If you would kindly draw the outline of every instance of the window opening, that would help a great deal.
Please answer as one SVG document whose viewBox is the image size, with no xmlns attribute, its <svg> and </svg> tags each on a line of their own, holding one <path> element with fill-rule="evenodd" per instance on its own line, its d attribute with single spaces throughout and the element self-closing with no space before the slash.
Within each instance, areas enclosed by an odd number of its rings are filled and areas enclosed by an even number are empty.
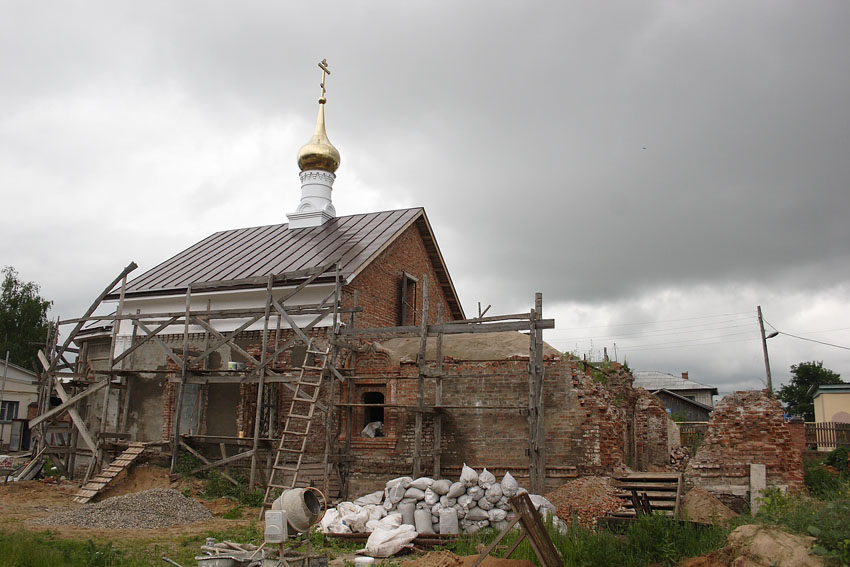
<svg viewBox="0 0 850 567">
<path fill-rule="evenodd" d="M 18 414 L 19 401 L 3 401 L 0 407 L 0 421 L 9 422 L 17 418 Z"/>
<path fill-rule="evenodd" d="M 402 272 L 401 287 L 401 294 L 400 325 L 416 325 L 416 320 L 417 288 L 418 279 L 406 272 Z"/>
<path fill-rule="evenodd" d="M 363 395 L 363 404 L 377 404 L 372 407 L 364 407 L 364 427 L 361 433 L 363 437 L 384 437 L 384 407 L 385 395 L 381 392 L 365 392 Z"/>
</svg>

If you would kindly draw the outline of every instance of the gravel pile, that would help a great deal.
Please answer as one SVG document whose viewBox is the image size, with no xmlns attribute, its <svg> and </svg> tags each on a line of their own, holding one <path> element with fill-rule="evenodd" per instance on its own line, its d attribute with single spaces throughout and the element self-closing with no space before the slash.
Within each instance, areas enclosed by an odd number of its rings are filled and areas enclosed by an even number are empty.
<svg viewBox="0 0 850 567">
<path fill-rule="evenodd" d="M 62 512 L 33 522 L 44 525 L 68 525 L 107 529 L 154 529 L 171 527 L 208 519 L 213 516 L 204 506 L 172 489 L 156 488 L 132 494 L 113 497 L 98 503 L 88 504 L 79 508 Z"/>
<path fill-rule="evenodd" d="M 577 518 L 578 523 L 586 527 L 595 527 L 597 519 L 620 509 L 622 502 L 616 495 L 617 491 L 606 478 L 594 477 L 584 477 L 572 481 L 547 494 L 546 498 L 556 507 L 557 515 L 569 524 L 573 517 Z"/>
</svg>

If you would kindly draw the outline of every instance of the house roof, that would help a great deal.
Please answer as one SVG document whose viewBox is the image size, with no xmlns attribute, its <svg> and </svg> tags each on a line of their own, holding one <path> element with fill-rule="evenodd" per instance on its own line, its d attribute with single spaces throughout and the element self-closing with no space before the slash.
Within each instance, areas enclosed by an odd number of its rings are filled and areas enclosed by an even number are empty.
<svg viewBox="0 0 850 567">
<path fill-rule="evenodd" d="M 33 383 L 38 381 L 38 375 L 34 372 L 10 362 L 8 364 L 8 369 L 5 369 L 5 362 L 0 360 L 0 377 L 5 373 L 7 382 L 8 380 L 25 383 Z"/>
<path fill-rule="evenodd" d="M 821 394 L 838 393 L 850 393 L 850 384 L 844 383 L 839 384 L 823 384 L 814 386 L 809 389 L 809 394 L 811 394 L 813 398 Z"/>
<path fill-rule="evenodd" d="M 711 390 L 711 395 L 717 395 L 718 391 L 716 387 L 705 385 L 692 380 L 657 371 L 633 371 L 634 386 L 643 388 L 649 391 L 664 390 L 672 391 L 687 390 Z"/>
<path fill-rule="evenodd" d="M 339 263 L 342 280 L 349 283 L 383 251 L 409 227 L 415 225 L 420 232 L 442 288 L 455 318 L 463 318 L 462 308 L 424 209 L 420 207 L 337 217 L 320 226 L 290 230 L 287 223 L 216 232 L 130 281 L 125 291 L 128 297 L 167 295 L 185 292 L 189 284 L 241 280 L 319 267 L 335 262 Z"/>
<path fill-rule="evenodd" d="M 658 395 L 660 393 L 664 393 L 680 400 L 683 402 L 708 411 L 713 411 L 713 407 L 694 400 L 688 398 L 673 391 L 665 389 L 661 389 L 650 392 L 654 395 Z"/>
</svg>

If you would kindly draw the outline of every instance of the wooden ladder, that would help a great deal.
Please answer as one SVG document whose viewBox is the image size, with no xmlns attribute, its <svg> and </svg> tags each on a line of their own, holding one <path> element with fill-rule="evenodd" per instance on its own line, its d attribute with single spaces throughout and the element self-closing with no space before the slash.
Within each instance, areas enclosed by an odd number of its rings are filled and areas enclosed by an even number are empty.
<svg viewBox="0 0 850 567">
<path fill-rule="evenodd" d="M 145 446 L 140 443 L 130 443 L 127 449 L 123 452 L 94 478 L 88 481 L 73 498 L 74 502 L 83 504 L 87 503 L 98 494 L 104 490 L 124 471 L 144 452 Z"/>
<path fill-rule="evenodd" d="M 275 497 L 275 491 L 295 488 L 299 484 L 299 477 L 316 407 L 325 373 L 329 349 L 321 350 L 314 348 L 312 339 L 307 347 L 304 363 L 301 370 L 287 415 L 265 492 L 263 508 L 271 507 Z M 301 485 L 307 485 L 307 481 L 300 481 Z"/>
</svg>

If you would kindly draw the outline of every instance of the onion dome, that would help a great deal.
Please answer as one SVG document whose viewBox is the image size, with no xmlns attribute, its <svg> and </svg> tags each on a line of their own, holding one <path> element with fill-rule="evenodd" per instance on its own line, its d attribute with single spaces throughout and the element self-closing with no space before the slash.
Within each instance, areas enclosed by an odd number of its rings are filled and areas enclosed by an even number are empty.
<svg viewBox="0 0 850 567">
<path fill-rule="evenodd" d="M 309 141 L 298 151 L 298 165 L 301 171 L 318 170 L 334 173 L 340 165 L 340 153 L 331 143 L 326 134 L 324 108 L 326 100 L 323 95 L 319 100 L 319 110 L 315 132 Z"/>
</svg>

